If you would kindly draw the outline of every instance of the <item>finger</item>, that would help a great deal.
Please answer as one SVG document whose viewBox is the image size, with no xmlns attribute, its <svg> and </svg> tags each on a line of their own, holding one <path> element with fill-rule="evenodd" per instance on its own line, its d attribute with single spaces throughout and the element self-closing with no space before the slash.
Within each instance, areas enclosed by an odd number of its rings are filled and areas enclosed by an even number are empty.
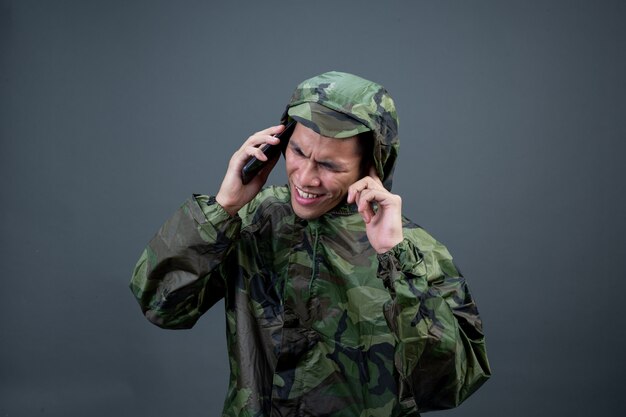
<svg viewBox="0 0 626 417">
<path fill-rule="evenodd" d="M 348 204 L 352 204 L 355 201 L 356 193 L 351 187 L 348 190 L 347 198 L 347 202 Z"/>
<path fill-rule="evenodd" d="M 237 171 L 238 171 L 249 161 L 253 158 L 255 158 L 261 161 L 267 161 L 268 159 L 263 150 L 263 144 L 257 145 L 252 145 L 247 142 L 237 151 L 233 155 L 228 165 L 231 166 Z"/>
<path fill-rule="evenodd" d="M 240 150 L 243 150 L 251 146 L 259 147 L 266 143 L 273 145 L 276 145 L 280 143 L 280 139 L 279 139 L 274 136 L 269 135 L 265 134 L 255 134 L 247 139 L 241 146 Z"/>
<path fill-rule="evenodd" d="M 348 197 L 347 199 L 348 203 L 357 202 L 359 198 L 359 194 L 364 190 L 368 188 L 367 182 L 366 182 L 365 178 L 359 180 L 353 184 L 348 188 Z"/>
<path fill-rule="evenodd" d="M 370 168 L 369 173 L 369 177 L 370 177 L 376 182 L 382 186 L 383 183 L 378 175 L 376 168 L 372 165 Z"/>
<path fill-rule="evenodd" d="M 275 136 L 282 132 L 286 127 L 283 125 L 276 125 L 278 126 L 273 126 L 254 133 L 243 143 L 240 149 L 250 145 L 258 145 L 264 143 L 279 144 L 280 140 L 275 138 Z"/>
<path fill-rule="evenodd" d="M 379 179 L 377 180 L 378 177 L 375 179 L 369 176 L 364 177 L 357 181 L 348 188 L 348 202 L 350 203 L 355 200 L 355 195 L 360 192 L 367 189 L 379 190 L 382 191 L 386 190 L 383 186 Z"/>
<path fill-rule="evenodd" d="M 368 224 L 370 223 L 376 214 L 370 204 L 363 204 L 358 210 L 365 223 Z"/>
<path fill-rule="evenodd" d="M 249 146 L 245 149 L 246 159 L 247 159 L 254 157 L 259 160 L 263 161 L 267 161 L 268 158 L 266 154 L 263 152 L 264 146 L 258 147 L 253 146 Z"/>
<path fill-rule="evenodd" d="M 378 203 L 380 200 L 384 199 L 384 195 L 379 192 L 375 190 L 365 190 L 359 193 L 359 197 L 357 205 L 360 206 L 369 206 L 374 203 Z"/>
<path fill-rule="evenodd" d="M 368 189 L 360 193 L 359 200 L 359 204 L 363 204 L 372 207 L 377 207 L 381 208 L 385 207 L 400 206 L 401 204 L 401 198 L 397 195 L 392 194 L 386 190 L 373 190 L 375 189 L 370 190 Z M 374 213 L 377 213 L 375 209 L 374 208 Z"/>
<path fill-rule="evenodd" d="M 271 172 L 277 163 L 279 159 L 280 158 L 275 158 L 264 164 L 264 165 L 258 173 L 253 181 L 256 180 L 260 181 L 262 185 L 266 182 Z"/>
<path fill-rule="evenodd" d="M 376 192 L 372 190 L 364 190 L 358 194 L 356 201 L 358 211 L 361 215 L 366 224 L 369 223 L 376 214 L 374 209 L 374 205 L 376 202 Z"/>
<path fill-rule="evenodd" d="M 285 126 L 281 124 L 282 125 L 278 125 L 272 126 L 257 132 L 253 135 L 269 135 L 271 136 L 276 135 L 283 131 L 285 128 Z"/>
</svg>

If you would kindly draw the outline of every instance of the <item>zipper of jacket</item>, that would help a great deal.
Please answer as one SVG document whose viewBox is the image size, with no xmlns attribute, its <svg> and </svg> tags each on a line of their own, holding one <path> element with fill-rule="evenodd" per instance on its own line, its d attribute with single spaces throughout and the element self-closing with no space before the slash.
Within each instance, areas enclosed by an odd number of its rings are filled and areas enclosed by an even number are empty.
<svg viewBox="0 0 626 417">
<path fill-rule="evenodd" d="M 312 267 L 311 278 L 309 284 L 308 290 L 311 295 L 312 287 L 313 283 L 316 277 L 318 271 L 317 250 L 319 239 L 319 225 L 317 221 L 313 221 L 309 223 L 314 234 L 313 250 L 312 257 Z"/>
</svg>

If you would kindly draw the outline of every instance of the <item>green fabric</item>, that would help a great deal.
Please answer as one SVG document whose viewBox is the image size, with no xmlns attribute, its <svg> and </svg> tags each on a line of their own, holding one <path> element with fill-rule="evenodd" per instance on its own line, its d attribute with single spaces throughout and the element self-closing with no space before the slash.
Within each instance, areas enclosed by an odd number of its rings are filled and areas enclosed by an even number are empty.
<svg viewBox="0 0 626 417">
<path fill-rule="evenodd" d="M 292 118 L 310 128 L 323 136 L 334 138 L 348 138 L 370 130 L 367 126 L 347 115 L 328 108 L 318 103 L 312 102 L 308 102 L 299 104 L 288 109 L 288 115 Z"/>
<path fill-rule="evenodd" d="M 210 196 L 196 196 L 187 201 L 160 229 L 137 262 L 130 286 L 148 320 L 163 328 L 190 328 L 217 301 L 224 298 L 231 374 L 222 416 L 316 416 L 339 417 L 366 416 L 418 416 L 420 411 L 456 407 L 490 376 L 481 321 L 464 279 L 458 272 L 447 249 L 414 223 L 404 217 L 404 241 L 385 254 L 377 254 L 368 242 L 363 221 L 353 205 L 342 205 L 315 220 L 301 220 L 292 211 L 288 187 L 266 187 L 233 218 Z M 392 157 L 389 152 L 380 164 L 383 168 Z M 386 135 L 376 132 L 379 141 Z"/>
</svg>

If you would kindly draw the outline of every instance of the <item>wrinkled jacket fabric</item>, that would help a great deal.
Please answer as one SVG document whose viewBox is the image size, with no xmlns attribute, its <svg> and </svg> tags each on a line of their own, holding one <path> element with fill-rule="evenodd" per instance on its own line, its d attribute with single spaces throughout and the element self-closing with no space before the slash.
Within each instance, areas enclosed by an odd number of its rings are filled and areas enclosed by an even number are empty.
<svg viewBox="0 0 626 417">
<path fill-rule="evenodd" d="M 477 389 L 490 375 L 480 317 L 475 304 L 447 249 L 414 223 L 404 217 L 404 240 L 390 251 L 377 255 L 367 239 L 364 222 L 353 205 L 341 205 L 315 220 L 301 220 L 292 211 L 288 187 L 266 187 L 233 218 L 210 196 L 197 195 L 189 199 L 160 229 L 138 260 L 130 286 L 148 320 L 163 328 L 189 328 L 217 301 L 224 298 L 231 374 L 222 416 L 270 417 L 305 416 L 420 416 L 418 412 L 455 407 Z M 398 149 L 397 118 L 391 98 L 381 86 L 348 74 L 330 72 L 301 83 L 288 107 L 310 100 L 352 116 L 374 130 L 374 156 L 377 170 L 389 190 Z"/>
</svg>

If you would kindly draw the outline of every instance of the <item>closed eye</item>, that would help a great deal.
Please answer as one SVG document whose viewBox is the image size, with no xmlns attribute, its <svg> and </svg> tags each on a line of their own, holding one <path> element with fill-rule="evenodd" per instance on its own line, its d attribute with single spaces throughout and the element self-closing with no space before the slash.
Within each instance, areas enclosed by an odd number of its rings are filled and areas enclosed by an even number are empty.
<svg viewBox="0 0 626 417">
<path fill-rule="evenodd" d="M 302 157 L 306 157 L 305 156 L 301 149 L 296 145 L 292 142 L 291 141 L 290 147 L 295 154 Z"/>
<path fill-rule="evenodd" d="M 335 164 L 328 162 L 318 162 L 318 165 L 327 170 L 338 172 L 341 171 Z"/>
<path fill-rule="evenodd" d="M 332 161 L 325 160 L 321 161 L 314 161 L 318 166 L 326 170 L 334 172 L 344 172 L 347 170 L 341 165 L 339 165 Z M 303 158 L 309 158 L 304 153 L 299 146 L 292 141 L 289 145 L 290 148 L 296 156 Z"/>
</svg>

